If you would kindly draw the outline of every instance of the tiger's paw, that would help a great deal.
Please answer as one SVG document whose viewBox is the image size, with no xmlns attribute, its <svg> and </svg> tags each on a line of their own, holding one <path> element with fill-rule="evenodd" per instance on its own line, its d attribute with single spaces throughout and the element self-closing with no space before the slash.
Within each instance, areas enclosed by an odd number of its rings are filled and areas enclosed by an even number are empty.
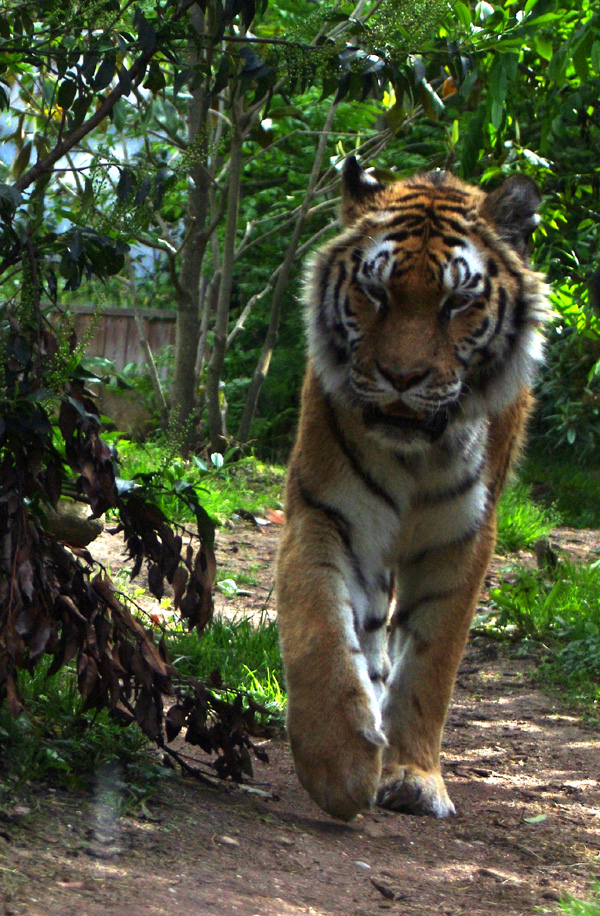
<svg viewBox="0 0 600 916">
<path fill-rule="evenodd" d="M 432 815 L 438 818 L 443 818 L 455 814 L 455 807 L 450 799 L 441 774 L 437 772 L 427 772 L 411 766 L 394 765 L 384 767 L 376 799 L 378 805 L 385 808 L 415 815 Z"/>
<path fill-rule="evenodd" d="M 355 703 L 348 708 L 338 707 L 320 711 L 318 723 L 313 717 L 305 717 L 288 709 L 288 730 L 297 774 L 300 782 L 320 808 L 334 817 L 348 822 L 360 811 L 374 802 L 381 773 L 382 752 L 387 740 L 369 710 L 358 708 Z"/>
</svg>

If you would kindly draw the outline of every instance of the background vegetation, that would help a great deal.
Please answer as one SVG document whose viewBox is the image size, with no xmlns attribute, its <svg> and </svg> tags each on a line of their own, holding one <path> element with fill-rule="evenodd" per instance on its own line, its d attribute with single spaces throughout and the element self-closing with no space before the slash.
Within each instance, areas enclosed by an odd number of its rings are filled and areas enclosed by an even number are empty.
<svg viewBox="0 0 600 916">
<path fill-rule="evenodd" d="M 600 338 L 599 287 L 600 10 L 588 0 L 366 2 L 139 0 L 14 0 L 0 18 L 0 516 L 3 535 L 0 623 L 0 763 L 12 760 L 12 775 L 0 775 L 0 790 L 41 771 L 76 781 L 111 756 L 120 760 L 136 801 L 162 778 L 146 754 L 145 732 L 165 747 L 184 726 L 194 742 L 215 752 L 217 773 L 241 778 L 250 768 L 250 730 L 279 723 L 285 697 L 274 627 L 217 623 L 199 639 L 188 627 L 154 634 L 86 555 L 58 548 L 44 520 L 61 495 L 76 496 L 123 526 L 137 571 L 143 568 L 157 597 L 165 580 L 174 585 L 183 617 L 199 631 L 210 619 L 213 521 L 222 523 L 240 508 L 253 513 L 279 504 L 283 471 L 263 462 L 284 461 L 293 435 L 305 351 L 297 294 L 303 253 L 335 231 L 337 176 L 347 154 L 356 154 L 385 180 L 422 169 L 447 168 L 490 189 L 515 170 L 534 176 L 544 193 L 543 221 L 534 238 L 534 263 L 550 277 L 555 310 L 532 428 L 532 447 L 519 481 L 503 498 L 498 545 L 506 554 L 535 545 L 558 524 L 599 527 Z M 543 560 L 535 570 L 509 569 L 476 625 L 520 651 L 540 652 L 540 676 L 596 711 L 600 695 L 600 593 L 596 555 L 584 566 Z M 106 365 L 98 370 L 133 398 L 147 398 L 153 412 L 152 434 L 140 445 L 123 430 L 101 435 L 99 414 L 86 387 L 95 377 L 70 329 L 72 309 L 80 304 L 172 309 L 177 323 L 176 347 L 115 378 Z M 178 689 L 175 711 L 165 718 L 161 696 Z M 134 724 L 123 733 L 116 710 L 125 708 Z"/>
<path fill-rule="evenodd" d="M 535 423 L 538 439 L 585 461 L 594 454 L 600 405 L 598 319 L 589 306 L 589 289 L 598 264 L 598 184 L 600 16 L 593 3 L 544 0 L 503 3 L 390 2 L 237 2 L 119 4 L 118 0 L 64 3 L 13 3 L 0 28 L 0 65 L 3 149 L 0 164 L 2 294 L 8 304 L 33 294 L 65 315 L 75 302 L 173 309 L 177 319 L 177 340 L 166 382 L 159 383 L 149 354 L 148 374 L 159 429 L 182 425 L 184 441 L 223 452 L 237 441 L 270 458 L 286 456 L 294 423 L 303 359 L 303 333 L 297 298 L 301 254 L 334 229 L 338 172 L 347 153 L 356 153 L 388 178 L 440 166 L 491 188 L 516 169 L 537 179 L 544 194 L 543 223 L 535 237 L 535 262 L 551 278 L 556 312 Z"/>
</svg>

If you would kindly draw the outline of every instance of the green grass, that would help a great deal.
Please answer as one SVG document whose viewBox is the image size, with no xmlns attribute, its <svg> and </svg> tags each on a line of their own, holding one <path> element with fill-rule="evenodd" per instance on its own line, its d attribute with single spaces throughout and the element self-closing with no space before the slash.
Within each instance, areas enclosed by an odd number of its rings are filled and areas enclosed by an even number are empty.
<svg viewBox="0 0 600 916">
<path fill-rule="evenodd" d="M 200 503 L 209 515 L 221 523 L 240 510 L 260 516 L 267 508 L 278 508 L 282 502 L 285 471 L 283 467 L 267 465 L 251 457 L 232 463 L 226 461 L 219 467 L 221 456 L 212 456 L 212 460 L 201 459 L 195 456 L 186 461 L 174 453 L 172 449 L 150 442 L 142 445 L 114 435 L 114 443 L 119 455 L 120 473 L 123 478 L 129 479 L 157 472 L 162 476 L 166 491 L 160 502 L 162 508 L 169 517 L 184 521 L 193 520 L 193 515 L 173 493 L 183 482 L 191 484 L 197 492 Z"/>
<path fill-rule="evenodd" d="M 566 691 L 569 700 L 581 703 L 595 713 L 600 712 L 600 569 L 598 563 L 582 565 L 561 561 L 552 574 L 516 567 L 510 580 L 489 592 L 496 612 L 488 620 L 488 625 L 497 631 L 510 633 L 514 638 L 532 638 L 545 644 L 550 650 L 538 669 L 539 678 L 550 685 L 559 686 Z"/>
<path fill-rule="evenodd" d="M 44 779 L 69 787 L 91 788 L 98 773 L 111 765 L 122 775 L 121 805 L 123 809 L 143 800 L 155 791 L 161 779 L 168 774 L 151 756 L 148 742 L 136 724 L 124 729 L 104 711 L 86 711 L 77 689 L 76 674 L 71 666 L 48 678 L 47 673 L 51 659 L 42 660 L 33 673 L 19 672 L 19 688 L 25 703 L 25 711 L 15 718 L 11 716 L 6 705 L 0 707 L 0 799 L 3 792 Z"/>
<path fill-rule="evenodd" d="M 569 897 L 561 902 L 561 912 L 567 916 L 600 916 L 600 884 L 593 889 L 595 899 L 587 901 L 577 899 L 573 897 Z"/>
<path fill-rule="evenodd" d="M 246 618 L 242 617 L 234 620 L 216 619 L 202 635 L 184 632 L 169 632 L 166 637 L 167 649 L 174 665 L 181 674 L 207 680 L 217 669 L 224 684 L 247 692 L 259 703 L 267 708 L 270 721 L 282 724 L 284 705 L 283 674 L 277 630 L 275 622 L 263 622 L 256 626 Z"/>
<path fill-rule="evenodd" d="M 40 663 L 33 673 L 21 672 L 19 685 L 26 711 L 16 718 L 11 717 L 5 704 L 0 709 L 0 797 L 18 785 L 30 785 L 42 779 L 54 781 L 69 787 L 91 788 L 98 773 L 112 764 L 121 775 L 121 808 L 142 802 L 155 791 L 167 771 L 156 762 L 151 753 L 152 746 L 135 724 L 124 728 L 111 719 L 106 711 L 95 712 L 85 711 L 77 689 L 75 672 L 71 666 L 48 678 L 49 659 Z M 166 633 L 167 650 L 180 674 L 210 681 L 217 669 L 224 686 L 248 693 L 268 711 L 262 724 L 282 725 L 285 700 L 282 669 L 276 625 L 265 621 L 255 627 L 245 618 L 232 621 L 217 620 L 202 634 L 173 631 Z"/>
<path fill-rule="evenodd" d="M 499 503 L 498 518 L 497 546 L 500 551 L 508 553 L 529 547 L 539 539 L 547 536 L 559 520 L 557 513 L 551 509 L 545 509 L 531 499 L 530 490 L 528 486 L 520 482 L 514 482 L 509 485 L 503 493 Z"/>
</svg>

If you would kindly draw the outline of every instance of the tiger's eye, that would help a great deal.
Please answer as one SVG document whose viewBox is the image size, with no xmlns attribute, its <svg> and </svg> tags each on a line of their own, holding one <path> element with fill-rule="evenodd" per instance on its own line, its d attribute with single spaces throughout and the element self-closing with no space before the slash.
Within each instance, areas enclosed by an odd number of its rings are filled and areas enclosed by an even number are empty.
<svg viewBox="0 0 600 916">
<path fill-rule="evenodd" d="M 470 294 L 463 294 L 458 293 L 448 296 L 442 308 L 442 314 L 445 318 L 449 318 L 471 307 L 475 302 L 475 298 Z"/>
</svg>

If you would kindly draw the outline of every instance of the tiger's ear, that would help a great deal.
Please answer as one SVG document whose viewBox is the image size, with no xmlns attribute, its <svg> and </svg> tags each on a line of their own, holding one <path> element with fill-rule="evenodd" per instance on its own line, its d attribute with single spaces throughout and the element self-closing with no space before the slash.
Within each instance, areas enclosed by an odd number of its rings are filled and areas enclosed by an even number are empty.
<svg viewBox="0 0 600 916">
<path fill-rule="evenodd" d="M 375 178 L 363 170 L 354 156 L 346 158 L 342 175 L 342 207 L 341 211 L 342 221 L 345 226 L 350 225 L 362 216 L 372 205 L 374 196 L 385 187 Z"/>
<path fill-rule="evenodd" d="M 487 195 L 482 210 L 484 216 L 493 224 L 502 239 L 514 247 L 524 259 L 527 255 L 531 236 L 539 221 L 537 211 L 541 201 L 541 195 L 535 182 L 526 175 L 512 175 L 499 188 Z"/>
</svg>

